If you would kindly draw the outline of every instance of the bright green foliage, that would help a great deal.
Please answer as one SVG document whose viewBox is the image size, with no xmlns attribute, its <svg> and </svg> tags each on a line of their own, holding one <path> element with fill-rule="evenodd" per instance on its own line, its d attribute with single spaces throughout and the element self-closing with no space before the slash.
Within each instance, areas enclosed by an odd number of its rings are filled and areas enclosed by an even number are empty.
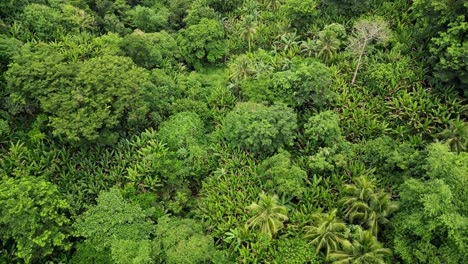
<svg viewBox="0 0 468 264">
<path fill-rule="evenodd" d="M 416 179 L 410 179 L 403 185 L 400 193 L 401 201 L 401 210 L 394 220 L 395 226 L 395 236 L 394 240 L 395 250 L 406 263 L 461 263 L 468 258 L 466 249 L 468 233 L 466 222 L 468 221 L 465 208 L 458 207 L 456 201 L 465 197 L 457 197 L 451 190 L 452 186 L 448 185 L 443 179 L 435 179 L 424 182 Z M 466 208 L 466 200 L 461 204 Z M 463 175 L 466 179 L 466 170 Z"/>
<path fill-rule="evenodd" d="M 288 209 L 284 206 L 279 205 L 279 201 L 278 196 L 274 195 L 270 196 L 262 192 L 259 196 L 259 203 L 253 203 L 246 208 L 253 215 L 246 223 L 247 228 L 254 227 L 258 228 L 260 234 L 264 235 L 270 238 L 278 232 L 283 226 L 283 222 L 288 220 L 287 213 Z"/>
<path fill-rule="evenodd" d="M 113 259 L 122 257 L 122 251 L 132 252 L 126 258 L 136 257 L 133 259 L 148 259 L 147 252 L 143 252 L 143 256 L 138 255 L 139 250 L 137 245 L 146 246 L 153 230 L 153 224 L 148 218 L 146 213 L 137 205 L 128 202 L 124 200 L 118 189 L 113 188 L 110 191 L 102 192 L 97 199 L 97 205 L 91 207 L 82 215 L 77 220 L 74 224 L 75 232 L 77 236 L 86 238 L 84 243 L 95 250 L 95 257 L 99 257 L 99 255 L 110 255 Z M 144 261 L 134 263 L 148 263 Z M 85 254 L 88 252 L 84 251 L 81 253 Z"/>
<path fill-rule="evenodd" d="M 262 104 L 252 103 L 239 103 L 233 111 L 229 113 L 226 117 L 223 128 L 223 132 L 229 144 L 235 147 L 239 147 L 244 150 L 258 154 L 263 154 L 265 155 L 273 153 L 280 148 L 286 147 L 292 145 L 294 138 L 294 132 L 297 127 L 296 120 L 296 116 L 293 110 L 283 105 L 266 106 Z"/>
<path fill-rule="evenodd" d="M 80 70 L 76 77 L 76 82 L 78 86 L 70 87 L 66 90 L 59 91 L 52 93 L 41 102 L 43 109 L 53 115 L 50 119 L 50 124 L 54 129 L 54 135 L 65 135 L 68 140 L 77 141 L 82 138 L 93 141 L 104 137 L 105 141 L 115 142 L 115 137 L 111 131 L 122 122 L 131 126 L 140 125 L 149 108 L 144 100 L 144 93 L 145 85 L 150 85 L 147 81 L 148 75 L 143 69 L 135 67 L 131 60 L 125 57 L 105 56 L 98 58 L 93 58 L 80 65 Z"/>
<path fill-rule="evenodd" d="M 177 43 L 167 32 L 163 31 L 155 33 L 145 33 L 139 30 L 135 30 L 132 34 L 126 35 L 121 43 L 121 48 L 124 52 L 126 56 L 131 57 L 134 62 L 141 67 L 151 69 L 156 67 L 160 68 L 167 67 L 170 65 L 175 63 L 175 59 L 178 55 L 177 51 Z"/>
<path fill-rule="evenodd" d="M 151 240 L 137 240 L 139 241 L 132 240 L 117 240 L 112 243 L 111 250 L 112 260 L 117 264 L 130 264 L 128 263 L 137 264 L 149 264 L 154 263 L 152 256 Z"/>
<path fill-rule="evenodd" d="M 162 263 L 174 264 L 183 263 L 209 263 L 214 262 L 223 263 L 224 256 L 222 252 L 215 249 L 213 237 L 203 234 L 203 226 L 197 221 L 190 219 L 179 219 L 166 216 L 159 219 L 155 231 L 154 248 L 156 259 L 157 260 Z"/>
<path fill-rule="evenodd" d="M 392 254 L 391 250 L 387 248 L 383 248 L 382 244 L 378 242 L 376 237 L 373 236 L 372 232 L 368 231 L 364 231 L 359 227 L 358 227 L 354 236 L 353 242 L 344 247 L 343 251 L 338 251 L 334 252 L 329 255 L 329 259 L 335 264 L 378 264 L 382 264 L 389 263 L 385 260 Z"/>
<path fill-rule="evenodd" d="M 366 167 L 375 169 L 375 173 L 382 182 L 393 184 L 399 184 L 403 183 L 406 177 L 419 175 L 423 173 L 422 165 L 425 157 L 423 152 L 417 150 L 408 143 L 400 143 L 388 137 L 381 137 L 355 146 L 356 155 L 361 162 L 366 165 Z"/>
<path fill-rule="evenodd" d="M 322 213 L 317 213 L 312 215 L 311 220 L 312 225 L 305 228 L 306 230 L 305 238 L 310 240 L 311 244 L 316 247 L 317 254 L 320 250 L 325 249 L 326 251 L 326 255 L 329 256 L 330 252 L 339 250 L 340 248 L 344 248 L 349 247 L 350 243 L 347 239 L 349 231 L 345 223 L 337 218 L 337 209 L 333 209 L 331 212 L 326 214 Z"/>
<path fill-rule="evenodd" d="M 349 219 L 352 224 L 356 222 L 367 227 L 371 230 L 372 234 L 377 235 L 382 226 L 390 223 L 389 222 L 388 217 L 397 210 L 397 205 L 391 201 L 390 195 L 381 190 L 376 188 L 376 185 L 374 180 L 368 178 L 368 176 L 362 176 L 354 179 L 355 185 L 345 185 L 345 190 L 348 195 L 343 198 L 341 202 L 344 207 L 344 211 L 345 217 Z"/>
<path fill-rule="evenodd" d="M 127 14 L 130 18 L 130 24 L 134 27 L 139 29 L 147 33 L 159 31 L 167 28 L 169 23 L 168 19 L 170 14 L 167 9 L 168 8 L 163 7 L 153 8 L 138 5 L 134 8 L 128 11 Z"/>
<path fill-rule="evenodd" d="M 62 196 L 56 186 L 42 179 L 28 176 L 24 176 L 21 178 L 13 179 L 15 178 L 2 177 L 0 185 L 0 238 L 4 246 L 9 247 L 8 243 L 13 242 L 13 253 L 19 258 L 23 259 L 25 263 L 38 262 L 42 262 L 57 249 L 61 249 L 68 250 L 71 245 L 68 241 L 69 235 L 67 231 L 67 226 L 70 221 L 65 214 L 69 206 L 65 199 Z"/>
<path fill-rule="evenodd" d="M 204 124 L 198 115 L 192 112 L 182 112 L 171 116 L 169 120 L 162 123 L 159 128 L 158 135 L 162 142 L 166 144 L 171 149 L 175 151 L 184 148 L 188 148 L 192 146 L 197 145 L 203 142 L 205 133 Z"/>
<path fill-rule="evenodd" d="M 466 40 L 466 36 L 468 33 L 468 22 L 465 22 L 465 16 L 459 16 L 456 21 L 448 25 L 448 30 L 439 34 L 440 35 L 432 39 L 432 44 L 430 50 L 433 55 L 432 59 L 434 64 L 435 76 L 444 82 L 454 83 L 461 86 L 468 85 L 468 43 Z M 465 96 L 468 92 L 468 89 L 464 88 Z"/>
<path fill-rule="evenodd" d="M 255 79 L 246 81 L 242 85 L 243 93 L 250 99 L 259 102 L 265 101 L 272 102 L 283 102 L 290 106 L 306 108 L 309 107 L 317 109 L 322 109 L 334 101 L 336 95 L 331 86 L 332 84 L 331 73 L 328 67 L 319 62 L 299 61 L 292 65 L 290 70 L 283 71 L 272 73 L 266 71 Z"/>
<path fill-rule="evenodd" d="M 331 147 L 342 144 L 343 140 L 341 133 L 341 130 L 339 126 L 339 116 L 335 113 L 331 111 L 325 111 L 317 114 L 310 118 L 304 126 L 304 133 L 306 137 L 307 143 L 309 145 L 313 148 L 327 147 Z"/>
<path fill-rule="evenodd" d="M 307 173 L 298 166 L 292 163 L 291 158 L 291 154 L 288 152 L 280 150 L 279 153 L 263 161 L 259 166 L 257 171 L 264 183 L 264 187 L 268 190 L 288 197 L 294 197 L 301 198 L 306 189 Z"/>
<path fill-rule="evenodd" d="M 276 263 L 291 264 L 301 264 L 305 263 L 316 264 L 320 263 L 317 257 L 314 253 L 313 249 L 308 242 L 302 239 L 298 238 L 280 238 L 277 243 L 277 249 L 275 253 L 275 259 Z"/>
<path fill-rule="evenodd" d="M 184 60 L 189 64 L 198 69 L 204 64 L 211 64 L 215 63 L 225 56 L 228 52 L 227 44 L 224 38 L 224 32 L 220 23 L 215 20 L 203 18 L 198 24 L 190 26 L 186 29 L 181 30 L 177 40 Z"/>
<path fill-rule="evenodd" d="M 462 153 L 458 155 L 449 151 L 447 146 L 439 144 L 432 144 L 427 147 L 428 155 L 424 168 L 427 172 L 427 176 L 431 179 L 442 179 L 448 185 L 449 185 L 454 198 L 453 203 L 466 215 L 468 212 L 468 207 L 465 206 L 466 202 L 464 198 L 468 196 L 468 179 L 467 175 L 468 167 L 468 157 L 467 153 Z"/>
</svg>

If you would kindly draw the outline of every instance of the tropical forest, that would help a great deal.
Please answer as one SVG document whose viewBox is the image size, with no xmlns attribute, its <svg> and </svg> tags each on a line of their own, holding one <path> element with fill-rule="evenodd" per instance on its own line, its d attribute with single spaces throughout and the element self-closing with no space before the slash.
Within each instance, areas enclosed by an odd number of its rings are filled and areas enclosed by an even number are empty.
<svg viewBox="0 0 468 264">
<path fill-rule="evenodd" d="M 305 264 L 468 264 L 468 2 L 463 0 L 0 0 L 0 264 L 219 264 L 242 263 Z"/>
</svg>

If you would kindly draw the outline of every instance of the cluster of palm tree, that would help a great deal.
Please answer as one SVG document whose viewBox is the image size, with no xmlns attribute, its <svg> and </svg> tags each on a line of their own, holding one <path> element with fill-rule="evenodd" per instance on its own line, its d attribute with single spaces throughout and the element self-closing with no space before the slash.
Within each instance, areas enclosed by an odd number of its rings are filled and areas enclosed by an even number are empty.
<svg viewBox="0 0 468 264">
<path fill-rule="evenodd" d="M 355 179 L 353 184 L 345 185 L 345 190 L 348 195 L 341 200 L 341 203 L 344 207 L 343 214 L 352 223 L 356 223 L 362 225 L 372 231 L 373 235 L 377 236 L 381 226 L 386 225 L 390 222 L 388 217 L 398 209 L 396 203 L 392 202 L 389 194 L 380 189 L 376 188 L 376 182 L 367 176 L 362 176 Z"/>
<path fill-rule="evenodd" d="M 389 223 L 388 217 L 398 208 L 389 195 L 377 187 L 375 181 L 366 176 L 362 176 L 355 179 L 354 184 L 344 185 L 347 195 L 340 201 L 343 207 L 342 216 L 351 224 L 360 224 L 349 226 L 338 217 L 339 212 L 336 208 L 326 213 L 317 213 L 312 215 L 308 225 L 304 229 L 306 238 L 317 249 L 317 253 L 323 251 L 327 260 L 335 264 L 356 263 L 385 263 L 385 258 L 391 255 L 391 251 L 383 246 L 377 239 L 378 232 L 381 227 Z M 245 229 L 255 228 L 261 234 L 270 239 L 284 226 L 284 222 L 288 220 L 287 208 L 279 204 L 278 196 L 274 195 L 271 196 L 261 192 L 258 203 L 253 203 L 246 209 L 254 215 L 246 223 Z"/>
</svg>

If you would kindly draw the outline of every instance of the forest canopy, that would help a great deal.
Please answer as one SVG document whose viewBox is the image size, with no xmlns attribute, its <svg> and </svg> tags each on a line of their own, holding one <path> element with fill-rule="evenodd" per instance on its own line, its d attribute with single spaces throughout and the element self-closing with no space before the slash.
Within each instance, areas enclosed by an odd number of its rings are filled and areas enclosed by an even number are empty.
<svg viewBox="0 0 468 264">
<path fill-rule="evenodd" d="M 0 263 L 115 263 L 119 264 L 180 263 L 331 263 L 335 264 L 416 263 L 468 263 L 468 129 L 467 118 L 468 72 L 468 4 L 463 1 L 437 0 L 18 0 L 0 0 Z"/>
</svg>

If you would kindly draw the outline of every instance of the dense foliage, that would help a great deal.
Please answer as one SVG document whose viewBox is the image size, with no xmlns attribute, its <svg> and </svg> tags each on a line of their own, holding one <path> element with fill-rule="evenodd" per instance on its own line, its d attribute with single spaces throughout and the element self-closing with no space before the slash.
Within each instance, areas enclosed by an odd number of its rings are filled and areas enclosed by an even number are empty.
<svg viewBox="0 0 468 264">
<path fill-rule="evenodd" d="M 441 0 L 142 0 L 4 0 L 0 2 L 0 263 L 337 263 L 468 263 L 468 130 L 466 101 L 468 92 L 468 5 L 463 1 Z"/>
</svg>

